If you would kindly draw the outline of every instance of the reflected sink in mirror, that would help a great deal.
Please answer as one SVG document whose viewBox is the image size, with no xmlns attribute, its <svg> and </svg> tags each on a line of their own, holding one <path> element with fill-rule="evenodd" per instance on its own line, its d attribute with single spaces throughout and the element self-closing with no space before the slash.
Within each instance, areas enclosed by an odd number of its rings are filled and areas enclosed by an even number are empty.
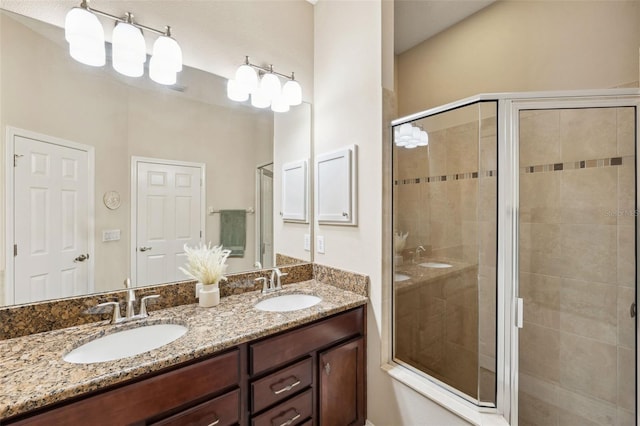
<svg viewBox="0 0 640 426">
<path fill-rule="evenodd" d="M 436 262 L 427 262 L 423 263 L 420 263 L 419 266 L 429 268 L 439 268 L 437 269 L 451 268 L 452 266 L 451 264 Z"/>
<path fill-rule="evenodd" d="M 261 301 L 254 305 L 255 308 L 259 310 L 273 312 L 286 312 L 299 310 L 311 307 L 321 302 L 323 300 L 316 296 L 304 294 L 290 294 L 286 295 L 278 296 Z"/>
<path fill-rule="evenodd" d="M 187 327 L 176 324 L 154 324 L 125 330 L 103 336 L 90 341 L 66 354 L 63 358 L 65 362 L 81 364 L 97 363 L 117 360 L 140 354 L 160 347 L 170 343 L 183 336 L 188 331 Z"/>
<path fill-rule="evenodd" d="M 394 275 L 394 281 L 396 282 L 400 282 L 405 281 L 410 279 L 410 276 L 403 274 L 397 273 L 395 274 Z"/>
</svg>

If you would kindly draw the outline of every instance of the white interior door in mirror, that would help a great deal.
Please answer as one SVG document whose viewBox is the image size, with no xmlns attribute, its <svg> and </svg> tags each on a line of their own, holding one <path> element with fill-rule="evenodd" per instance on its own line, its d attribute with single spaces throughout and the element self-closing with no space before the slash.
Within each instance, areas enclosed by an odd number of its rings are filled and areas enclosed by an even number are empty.
<svg viewBox="0 0 640 426">
<path fill-rule="evenodd" d="M 352 145 L 343 149 L 316 156 L 316 202 L 318 223 L 324 224 L 357 225 L 357 145 Z"/>
<path fill-rule="evenodd" d="M 8 266 L 13 265 L 12 272 L 8 274 L 14 294 L 14 303 L 29 303 L 43 300 L 81 295 L 93 290 L 93 210 L 92 206 L 93 188 L 93 148 L 41 135 L 21 136 L 10 131 L 13 142 L 13 164 L 8 164 L 13 170 L 13 187 L 9 189 L 15 201 L 10 217 L 14 225 L 11 234 L 14 247 L 7 253 L 14 256 Z"/>
<path fill-rule="evenodd" d="M 297 161 L 288 163 L 282 165 L 282 217 L 284 221 L 291 221 L 308 223 L 307 206 L 307 167 L 307 159 Z"/>
<path fill-rule="evenodd" d="M 204 198 L 203 194 L 204 164 L 178 164 L 170 160 L 138 161 L 134 158 L 135 169 L 136 203 L 135 213 L 136 241 L 132 245 L 135 249 L 132 275 L 135 279 L 135 286 L 151 285 L 188 279 L 178 268 L 185 265 L 186 259 L 183 245 L 196 246 L 204 234 Z"/>
</svg>

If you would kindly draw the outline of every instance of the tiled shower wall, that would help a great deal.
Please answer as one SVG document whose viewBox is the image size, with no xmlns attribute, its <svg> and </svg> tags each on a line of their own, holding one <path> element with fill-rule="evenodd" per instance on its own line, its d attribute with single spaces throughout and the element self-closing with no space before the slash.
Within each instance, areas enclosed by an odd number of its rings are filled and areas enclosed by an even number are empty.
<svg viewBox="0 0 640 426">
<path fill-rule="evenodd" d="M 495 336 L 497 185 L 497 130 L 495 103 L 472 105 L 437 117 L 424 119 L 412 124 L 422 125 L 429 133 L 429 146 L 412 149 L 394 147 L 394 232 L 408 232 L 403 271 L 414 278 L 398 292 L 395 302 L 396 328 L 396 354 L 403 360 L 477 399 L 487 402 L 495 402 Z M 466 264 L 466 270 L 435 280 L 418 280 L 406 264 L 414 262 L 413 252 L 420 244 L 428 250 L 418 260 L 454 261 Z M 481 118 L 471 121 L 442 116 L 448 114 L 455 117 L 462 114 Z M 447 126 L 440 125 L 445 120 L 458 122 Z"/>
<path fill-rule="evenodd" d="M 519 336 L 519 422 L 520 426 L 535 425 L 635 425 L 635 328 L 629 310 L 635 296 L 635 108 L 594 108 L 524 111 L 520 114 L 520 297 L 524 298 L 524 325 Z"/>
</svg>

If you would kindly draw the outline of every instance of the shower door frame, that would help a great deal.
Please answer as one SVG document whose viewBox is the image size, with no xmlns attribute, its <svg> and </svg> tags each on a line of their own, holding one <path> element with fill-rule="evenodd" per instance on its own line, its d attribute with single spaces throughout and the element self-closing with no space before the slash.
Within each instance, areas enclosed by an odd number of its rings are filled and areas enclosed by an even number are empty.
<svg viewBox="0 0 640 426">
<path fill-rule="evenodd" d="M 640 118 L 640 89 L 597 89 L 595 90 L 498 93 L 477 95 L 393 120 L 388 144 L 393 144 L 393 127 L 444 112 L 484 101 L 497 101 L 498 138 L 497 143 L 498 169 L 497 244 L 496 365 L 496 408 L 489 408 L 476 405 L 415 372 L 394 360 L 394 351 L 393 248 L 385 255 L 384 277 L 387 282 L 383 306 L 387 318 L 383 332 L 382 346 L 383 362 L 381 368 L 394 378 L 448 410 L 474 424 L 501 425 L 507 424 L 514 426 L 518 424 L 518 329 L 519 239 L 519 157 L 518 140 L 519 124 L 517 120 L 520 110 L 560 108 L 636 107 L 636 206 L 640 206 L 640 195 L 637 187 L 640 180 L 640 157 L 638 153 L 638 141 Z M 640 360 L 638 348 L 638 320 L 636 316 L 636 412 L 640 406 L 638 371 Z M 393 240 L 393 197 L 392 192 L 386 198 L 392 212 L 386 234 Z M 638 221 L 636 216 L 636 265 L 638 265 L 639 244 Z M 636 306 L 638 302 L 638 275 L 636 271 Z M 391 154 L 389 170 L 393 170 Z"/>
<path fill-rule="evenodd" d="M 498 288 L 511 293 L 503 299 L 503 308 L 510 318 L 511 330 L 506 337 L 510 341 L 509 348 L 510 378 L 509 425 L 518 426 L 519 362 L 519 330 L 522 323 L 522 312 L 518 312 L 519 288 L 519 230 L 520 226 L 519 213 L 520 200 L 519 187 L 520 183 L 519 162 L 519 117 L 521 111 L 563 109 L 635 107 L 635 156 L 636 168 L 635 185 L 636 210 L 640 204 L 640 198 L 638 188 L 640 165 L 640 158 L 638 154 L 638 125 L 640 121 L 640 92 L 636 89 L 612 89 L 603 91 L 558 92 L 516 94 L 511 98 L 499 100 L 499 116 L 503 115 L 502 126 L 499 125 L 498 156 L 506 160 L 498 163 L 498 188 L 499 223 L 506 225 L 498 237 L 498 265 L 503 264 L 503 268 L 498 268 Z M 640 405 L 638 371 L 640 360 L 638 352 L 638 320 L 636 315 L 635 321 L 636 345 L 636 416 Z M 637 214 L 635 219 L 636 249 L 636 307 L 638 302 L 638 275 L 637 271 L 639 247 L 638 219 Z M 509 281 L 513 282 L 512 286 L 505 285 Z M 522 311 L 527 310 L 525 305 Z"/>
</svg>

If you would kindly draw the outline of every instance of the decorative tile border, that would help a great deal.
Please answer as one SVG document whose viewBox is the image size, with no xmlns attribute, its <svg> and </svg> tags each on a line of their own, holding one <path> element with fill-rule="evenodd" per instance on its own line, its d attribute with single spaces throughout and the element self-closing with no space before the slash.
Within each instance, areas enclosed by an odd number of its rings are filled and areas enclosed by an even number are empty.
<svg viewBox="0 0 640 426">
<path fill-rule="evenodd" d="M 456 174 L 448 175 L 444 175 L 424 177 L 405 179 L 398 180 L 394 180 L 394 185 L 401 185 L 414 184 L 438 182 L 455 181 L 459 180 L 474 179 L 488 177 L 492 177 L 497 176 L 497 170 L 488 170 L 488 171 L 460 173 Z"/>
<path fill-rule="evenodd" d="M 88 310 L 105 301 L 120 301 L 122 313 L 125 308 L 121 290 L 99 294 L 40 302 L 29 304 L 0 307 L 0 340 L 80 325 L 110 319 L 110 313 L 87 314 Z M 149 302 L 150 310 L 163 309 L 171 307 L 196 303 L 195 292 L 195 281 L 186 281 L 136 289 L 138 300 L 149 294 L 160 294 L 160 298 Z M 261 284 L 254 279 L 260 277 L 269 278 L 270 270 L 266 269 L 258 271 L 228 275 L 228 281 L 220 283 L 220 291 L 222 297 L 261 289 Z M 305 281 L 313 279 L 314 270 L 311 263 L 299 265 L 281 267 L 282 271 L 289 274 L 283 278 L 283 284 Z"/>
<path fill-rule="evenodd" d="M 571 162 L 558 163 L 520 167 L 520 173 L 525 174 L 569 170 L 592 168 L 598 168 L 631 164 L 635 161 L 634 156 L 627 156 L 625 157 L 615 157 L 600 159 L 583 160 Z"/>
<path fill-rule="evenodd" d="M 583 160 L 571 162 L 557 163 L 520 167 L 520 173 L 525 174 L 579 169 L 596 168 L 634 164 L 635 160 L 634 156 L 626 156 L 622 157 L 615 157 L 600 159 Z M 449 175 L 423 177 L 394 180 L 394 186 L 403 185 L 462 180 L 497 176 L 497 170 L 491 170 L 482 172 L 471 172 Z"/>
</svg>

